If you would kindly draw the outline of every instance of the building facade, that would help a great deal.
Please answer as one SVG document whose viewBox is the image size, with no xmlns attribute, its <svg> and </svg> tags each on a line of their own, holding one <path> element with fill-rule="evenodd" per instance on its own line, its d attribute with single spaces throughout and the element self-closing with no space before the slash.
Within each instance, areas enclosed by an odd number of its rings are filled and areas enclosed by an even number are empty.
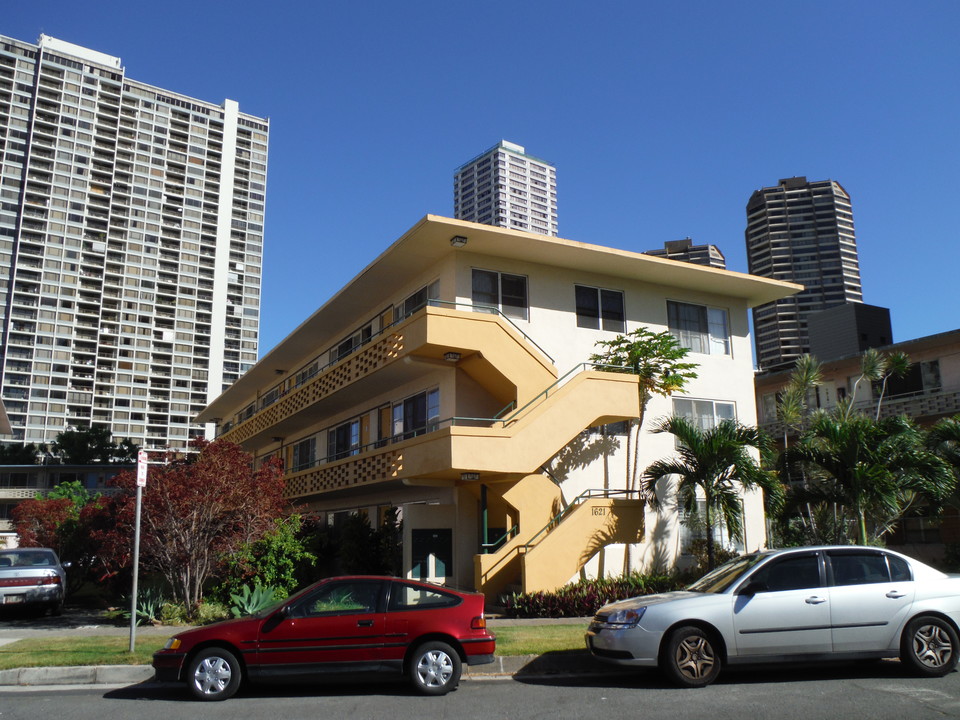
<svg viewBox="0 0 960 720">
<path fill-rule="evenodd" d="M 16 442 L 50 442 L 66 427 L 99 424 L 145 448 L 185 448 L 191 436 L 205 431 L 192 420 L 202 408 L 257 361 L 268 121 L 242 113 L 234 100 L 215 105 L 131 80 L 117 58 L 42 35 L 37 45 L 0 36 L 0 322 L 2 329 L 2 394 Z"/>
<path fill-rule="evenodd" d="M 804 176 L 780 180 L 779 185 L 754 191 L 747 205 L 747 225 L 745 233 L 749 274 L 801 284 L 805 287 L 801 293 L 753 309 L 756 363 L 762 371 L 790 365 L 798 357 L 809 352 L 807 318 L 809 314 L 843 304 L 863 302 L 856 241 L 850 197 L 840 184 L 831 180 L 808 182 Z"/>
<path fill-rule="evenodd" d="M 550 163 L 526 154 L 524 147 L 507 141 L 501 142 L 457 169 L 454 174 L 454 218 L 552 236 L 558 236 L 556 169 Z"/>
<path fill-rule="evenodd" d="M 218 423 L 218 436 L 240 444 L 260 461 L 273 455 L 283 458 L 289 502 L 334 524 L 355 511 L 376 520 L 389 507 L 399 507 L 403 523 L 404 571 L 407 575 L 482 589 L 491 596 L 507 588 L 552 589 L 580 573 L 620 574 L 626 561 L 633 568 L 681 562 L 690 537 L 669 501 L 661 514 L 648 510 L 625 476 L 626 421 L 640 415 L 637 376 L 598 369 L 588 362 L 599 342 L 642 327 L 673 332 L 692 352 L 698 375 L 684 395 L 651 399 L 648 422 L 676 412 L 708 426 L 725 417 L 756 423 L 747 308 L 800 289 L 785 283 L 598 246 L 428 215 L 399 239 L 202 412 L 200 421 Z M 766 542 L 761 497 L 745 495 L 746 547 L 757 548 Z M 671 437 L 643 432 L 639 467 L 676 451 Z"/>
<path fill-rule="evenodd" d="M 879 353 L 888 354 L 896 352 L 905 353 L 912 362 L 910 371 L 904 378 L 890 377 L 880 405 L 880 418 L 906 415 L 922 425 L 928 426 L 943 418 L 960 413 L 960 329 L 876 348 Z M 854 410 L 875 416 L 882 387 L 863 381 L 857 386 L 861 373 L 862 353 L 858 352 L 822 361 L 823 381 L 811 397 L 813 407 L 830 411 L 844 398 L 854 398 Z M 777 395 L 789 384 L 790 369 L 756 374 L 756 393 L 760 426 L 775 438 L 782 438 L 785 429 L 776 416 Z"/>
<path fill-rule="evenodd" d="M 667 258 L 673 260 L 698 264 L 721 269 L 726 269 L 725 257 L 717 246 L 710 244 L 694 245 L 692 239 L 688 237 L 681 240 L 670 241 L 664 242 L 664 248 L 646 251 L 645 254 Z"/>
<path fill-rule="evenodd" d="M 889 377 L 885 391 L 880 383 L 860 382 L 862 351 L 826 360 L 822 364 L 822 384 L 811 393 L 811 407 L 832 411 L 843 398 L 853 399 L 853 410 L 875 418 L 879 409 L 880 419 L 905 415 L 926 428 L 940 420 L 960 414 L 960 329 L 875 348 L 885 355 L 896 352 L 907 354 L 912 364 L 905 377 Z M 894 532 L 884 538 L 888 544 L 915 557 L 938 562 L 943 560 L 945 544 L 960 543 L 960 509 L 954 501 L 948 501 L 940 514 L 916 513 L 902 519 Z M 784 427 L 776 412 L 777 397 L 789 382 L 790 370 L 757 374 L 756 381 L 759 425 L 774 439 L 795 437 L 797 429 Z"/>
</svg>

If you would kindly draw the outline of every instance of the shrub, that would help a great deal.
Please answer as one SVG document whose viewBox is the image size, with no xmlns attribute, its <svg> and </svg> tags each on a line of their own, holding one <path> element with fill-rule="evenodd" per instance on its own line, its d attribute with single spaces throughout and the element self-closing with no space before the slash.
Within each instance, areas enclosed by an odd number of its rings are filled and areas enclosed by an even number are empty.
<svg viewBox="0 0 960 720">
<path fill-rule="evenodd" d="M 504 598 L 505 614 L 509 617 L 540 618 L 583 617 L 592 616 L 603 605 L 610 602 L 640 595 L 653 594 L 681 589 L 687 582 L 678 575 L 632 573 L 618 578 L 603 578 L 581 581 L 563 587 L 553 592 L 515 593 Z"/>
<path fill-rule="evenodd" d="M 299 515 L 293 515 L 273 521 L 273 527 L 258 540 L 244 545 L 221 560 L 220 574 L 224 579 L 214 593 L 222 600 L 235 603 L 234 595 L 249 592 L 248 585 L 270 588 L 276 599 L 283 599 L 295 590 L 299 584 L 296 576 L 298 565 L 313 564 L 316 559 L 305 547 L 300 535 L 301 519 Z"/>
</svg>

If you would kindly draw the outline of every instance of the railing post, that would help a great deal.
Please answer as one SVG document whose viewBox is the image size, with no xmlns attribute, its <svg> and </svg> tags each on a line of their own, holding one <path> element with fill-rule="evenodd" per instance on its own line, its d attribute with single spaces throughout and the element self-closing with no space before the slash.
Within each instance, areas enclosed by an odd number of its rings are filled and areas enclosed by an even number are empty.
<svg viewBox="0 0 960 720">
<path fill-rule="evenodd" d="M 489 553 L 488 522 L 488 511 L 487 488 L 486 484 L 481 484 L 480 489 L 481 510 L 482 542 L 481 546 L 484 554 Z"/>
</svg>

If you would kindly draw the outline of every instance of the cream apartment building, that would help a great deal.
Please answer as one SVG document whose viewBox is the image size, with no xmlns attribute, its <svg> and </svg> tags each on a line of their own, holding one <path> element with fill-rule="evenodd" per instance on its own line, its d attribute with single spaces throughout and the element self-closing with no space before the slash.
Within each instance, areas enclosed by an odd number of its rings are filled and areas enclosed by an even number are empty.
<svg viewBox="0 0 960 720">
<path fill-rule="evenodd" d="M 202 412 L 197 421 L 217 423 L 217 435 L 242 445 L 259 460 L 278 454 L 285 463 L 289 502 L 334 524 L 349 512 L 366 512 L 375 521 L 386 507 L 399 506 L 403 518 L 404 571 L 407 575 L 481 589 L 490 596 L 507 588 L 552 589 L 580 574 L 620 574 L 627 544 L 634 567 L 674 564 L 683 555 L 685 528 L 670 505 L 659 516 L 626 490 L 624 422 L 639 414 L 638 384 L 632 375 L 594 368 L 587 362 L 598 342 L 641 327 L 675 332 L 700 368 L 686 395 L 651 400 L 647 423 L 672 413 L 684 413 L 707 425 L 727 416 L 755 425 L 756 419 L 747 309 L 796 292 L 796 285 L 564 239 L 428 215 L 405 233 Z M 744 498 L 747 547 L 765 545 L 762 499 L 751 493 Z M 674 452 L 673 437 L 642 433 L 640 467 Z"/>
</svg>

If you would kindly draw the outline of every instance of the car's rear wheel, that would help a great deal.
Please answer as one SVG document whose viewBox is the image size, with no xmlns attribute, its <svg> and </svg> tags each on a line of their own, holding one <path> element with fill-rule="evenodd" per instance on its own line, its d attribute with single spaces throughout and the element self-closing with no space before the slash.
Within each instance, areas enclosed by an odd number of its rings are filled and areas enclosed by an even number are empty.
<svg viewBox="0 0 960 720">
<path fill-rule="evenodd" d="M 228 699 L 234 695 L 239 687 L 242 676 L 241 664 L 232 653 L 224 648 L 211 647 L 201 650 L 191 661 L 187 670 L 187 681 L 190 692 L 197 699 L 207 701 L 216 701 Z"/>
<path fill-rule="evenodd" d="M 61 600 L 54 602 L 50 607 L 50 612 L 51 616 L 62 616 L 64 606 L 64 602 L 61 598 Z"/>
<path fill-rule="evenodd" d="M 960 643 L 957 633 L 951 624 L 941 618 L 929 615 L 916 617 L 907 624 L 902 635 L 900 657 L 902 662 L 916 672 L 924 676 L 937 677 L 948 674 L 957 666 Z"/>
<path fill-rule="evenodd" d="M 457 652 L 446 643 L 435 641 L 425 643 L 416 648 L 410 659 L 409 668 L 410 677 L 415 687 L 420 693 L 428 695 L 444 695 L 458 686 L 462 668 L 460 657 Z"/>
<path fill-rule="evenodd" d="M 719 674 L 721 667 L 718 645 L 710 634 L 702 629 L 694 626 L 684 626 L 676 629 L 669 635 L 661 656 L 661 668 L 668 678 L 677 685 L 693 688 L 706 686 L 714 681 Z"/>
</svg>

